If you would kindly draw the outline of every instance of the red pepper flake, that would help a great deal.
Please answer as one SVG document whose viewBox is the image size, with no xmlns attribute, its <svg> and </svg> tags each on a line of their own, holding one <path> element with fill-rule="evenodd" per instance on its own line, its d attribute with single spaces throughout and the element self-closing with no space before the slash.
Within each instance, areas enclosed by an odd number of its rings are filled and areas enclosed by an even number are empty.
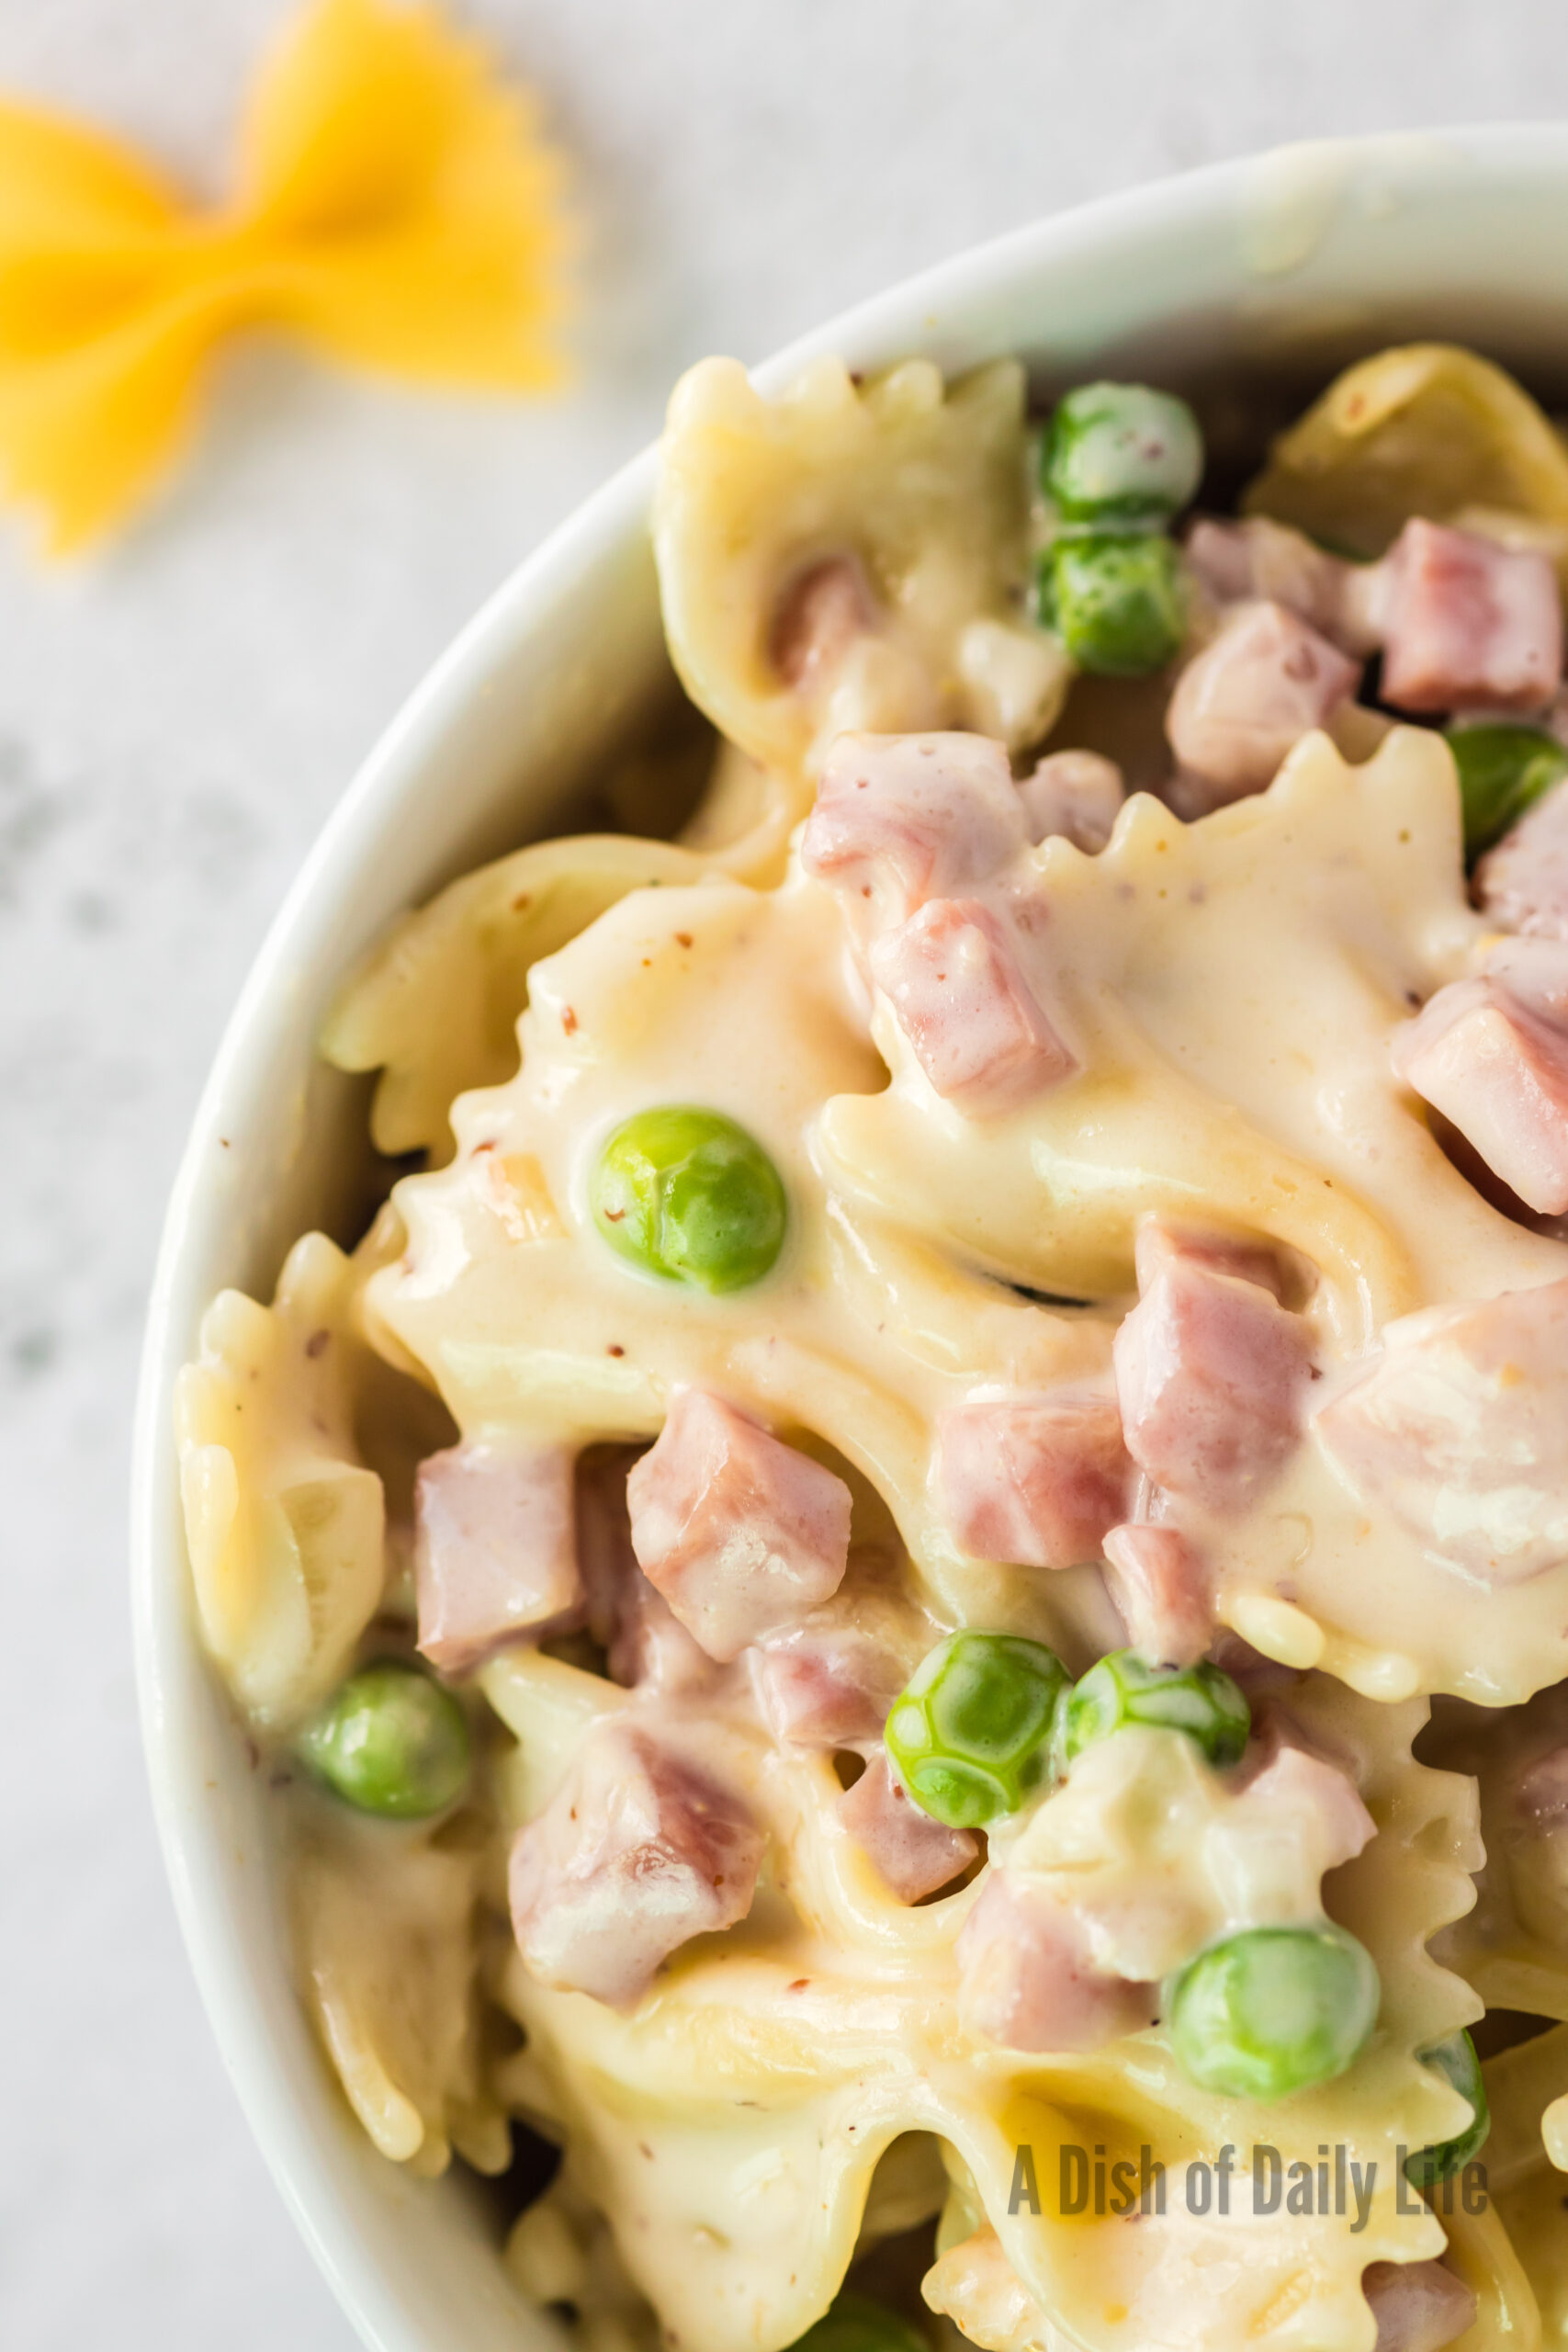
<svg viewBox="0 0 1568 2352">
<path fill-rule="evenodd" d="M 626 1213 L 624 1209 L 618 1210 L 606 1208 L 602 1212 L 606 1222 L 618 1222 L 623 1220 Z"/>
<path fill-rule="evenodd" d="M 607 1352 L 610 1357 L 617 1359 L 623 1358 L 626 1353 L 625 1347 L 617 1343 L 610 1343 L 607 1349 Z"/>
<path fill-rule="evenodd" d="M 330 1342 L 331 1334 L 329 1329 L 322 1328 L 314 1331 L 305 1343 L 305 1353 L 309 1359 L 314 1360 L 320 1357 Z"/>
<path fill-rule="evenodd" d="M 572 1007 L 567 1006 L 562 1009 L 561 1022 L 564 1033 L 569 1035 L 574 1034 L 578 1027 L 578 1019 Z"/>
<path fill-rule="evenodd" d="M 682 948 L 690 949 L 694 944 L 694 936 L 689 932 L 677 932 L 675 936 L 678 943 Z"/>
<path fill-rule="evenodd" d="M 807 1989 L 810 1982 L 808 1978 L 804 1977 L 794 1981 L 786 1987 L 787 1992 L 794 1993 L 800 1992 Z"/>
</svg>

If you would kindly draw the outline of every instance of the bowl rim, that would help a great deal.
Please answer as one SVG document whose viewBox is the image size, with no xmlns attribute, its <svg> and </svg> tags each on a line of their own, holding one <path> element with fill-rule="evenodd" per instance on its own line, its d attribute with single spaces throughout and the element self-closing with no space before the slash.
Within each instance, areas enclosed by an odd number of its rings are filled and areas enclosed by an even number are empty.
<svg viewBox="0 0 1568 2352">
<path fill-rule="evenodd" d="M 483 602 L 395 713 L 327 816 L 265 933 L 227 1023 L 204 1084 L 169 1196 L 151 1284 L 132 1433 L 130 1557 L 133 1642 L 141 1731 L 158 1836 L 184 1943 L 222 2061 L 275 2184 L 347 2316 L 374 2352 L 429 2352 L 429 2340 L 411 2319 L 362 2237 L 328 2226 L 333 2161 L 312 2139 L 273 2058 L 276 2041 L 223 1932 L 223 1883 L 212 1826 L 181 1804 L 192 1760 L 176 1690 L 195 1637 L 182 1598 L 186 1562 L 169 1558 L 162 1531 L 175 1467 L 168 1419 L 173 1375 L 195 1339 L 183 1277 L 187 1234 L 228 1108 L 263 1062 L 276 998 L 299 959 L 301 944 L 339 907 L 453 724 L 570 589 L 645 533 L 658 460 L 655 441 L 571 511 Z M 1407 164 L 1416 146 L 1429 150 L 1432 170 L 1461 172 L 1480 165 L 1524 188 L 1536 179 L 1568 187 L 1568 124 L 1508 123 L 1299 142 L 1260 151 L 1137 186 L 1021 226 L 958 254 L 844 310 L 750 371 L 763 393 L 780 392 L 805 363 L 829 353 L 870 368 L 918 350 L 943 365 L 948 334 L 969 346 L 992 299 L 1056 262 L 1115 256 L 1150 233 L 1223 226 L 1266 167 L 1335 172 Z"/>
</svg>

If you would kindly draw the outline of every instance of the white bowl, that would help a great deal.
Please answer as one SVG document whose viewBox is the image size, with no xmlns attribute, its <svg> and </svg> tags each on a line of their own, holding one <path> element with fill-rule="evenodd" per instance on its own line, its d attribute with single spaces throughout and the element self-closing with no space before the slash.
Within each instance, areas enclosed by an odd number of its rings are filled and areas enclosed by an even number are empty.
<svg viewBox="0 0 1568 2352">
<path fill-rule="evenodd" d="M 211 1294 L 229 1283 L 267 1295 L 288 1241 L 311 1224 L 335 1225 L 362 1166 L 366 1089 L 316 1065 L 312 1036 L 339 978 L 392 916 L 471 865 L 561 825 L 576 786 L 636 724 L 667 678 L 646 526 L 655 461 L 649 451 L 616 477 L 525 564 L 468 627 L 393 723 L 332 817 L 266 941 L 224 1038 L 174 1192 L 152 1296 L 140 1391 L 133 1497 L 134 1618 L 144 1735 L 158 1819 L 180 1919 L 213 2028 L 265 2155 L 310 2245 L 367 2343 L 387 2352 L 523 2352 L 565 2341 L 549 2319 L 527 2312 L 502 2272 L 491 2210 L 468 2181 L 415 2182 L 374 2154 L 338 2098 L 292 1991 L 261 1785 L 195 1640 L 171 1430 L 171 1387 Z M 1218 167 L 1045 221 L 976 251 L 852 311 L 759 371 L 764 389 L 778 389 L 807 356 L 832 351 L 862 369 L 920 352 L 954 373 L 1001 354 L 1021 353 L 1045 388 L 1100 374 L 1137 375 L 1202 392 L 1247 390 L 1214 412 L 1215 424 L 1256 440 L 1287 389 L 1309 388 L 1347 357 L 1413 335 L 1474 341 L 1548 395 L 1568 385 L 1568 130 L 1531 127 L 1325 143 Z"/>
</svg>

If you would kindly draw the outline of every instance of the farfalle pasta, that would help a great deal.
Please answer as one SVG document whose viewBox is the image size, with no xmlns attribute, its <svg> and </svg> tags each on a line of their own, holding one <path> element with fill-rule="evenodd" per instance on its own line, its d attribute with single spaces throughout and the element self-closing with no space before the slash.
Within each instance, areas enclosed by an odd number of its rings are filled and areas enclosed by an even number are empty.
<svg viewBox="0 0 1568 2352">
<path fill-rule="evenodd" d="M 386 1574 L 382 1481 L 359 1458 L 353 1430 L 356 1366 L 352 1266 L 324 1236 L 310 1235 L 290 1252 L 271 1309 L 230 1291 L 217 1298 L 203 1322 L 201 1355 L 181 1374 L 175 1404 L 185 1518 L 201 1626 L 206 1642 L 250 1713 L 264 1724 L 287 1722 L 305 1712 L 337 1679 L 381 1599 Z"/>
<path fill-rule="evenodd" d="M 211 218 L 197 217 L 158 171 L 98 131 L 13 102 L 0 105 L 0 480 L 6 494 L 40 511 L 51 552 L 71 552 L 116 526 L 151 493 L 189 434 L 198 383 L 215 346 L 239 329 L 279 331 L 335 360 L 434 384 L 507 393 L 537 392 L 559 382 L 568 243 L 559 159 L 542 139 L 531 95 L 503 85 L 481 45 L 446 23 L 434 6 L 389 0 L 311 0 L 270 55 L 245 114 L 236 186 Z"/>
<path fill-rule="evenodd" d="M 180 1419 L 193 1569 L 209 1647 L 261 1741 L 281 1758 L 301 1990 L 350 2105 L 384 2154 L 502 2169 L 509 2128 L 562 2152 L 508 2233 L 505 2261 L 526 2296 L 560 2308 L 590 2352 L 1475 2352 L 1546 2346 L 1568 2312 L 1568 722 L 1551 521 L 1554 428 L 1489 364 L 1463 353 L 1385 353 L 1332 389 L 1258 478 L 1243 519 L 1187 511 L 1198 495 L 1201 437 L 1173 395 L 1086 385 L 1029 415 L 1021 369 L 945 384 L 925 361 L 863 383 L 826 362 L 771 404 L 711 362 L 676 392 L 654 523 L 670 643 L 718 744 L 695 809 L 672 781 L 662 831 L 588 835 L 525 848 L 411 915 L 351 978 L 322 1048 L 378 1073 L 377 1148 L 417 1161 L 353 1256 L 299 1244 L 271 1309 L 227 1298 L 185 1381 Z M 1127 793 L 1118 696 L 1159 710 L 1159 789 Z M 680 761 L 650 749 L 607 793 L 652 811 Z M 1297 527 L 1362 516 L 1363 560 Z"/>
<path fill-rule="evenodd" d="M 841 729 L 973 725 L 1022 748 L 1044 736 L 1073 674 L 1060 644 L 1025 611 L 1030 515 L 1022 369 L 1001 361 L 949 389 L 931 363 L 912 360 L 863 386 L 830 358 L 809 367 L 780 402 L 764 402 L 737 362 L 710 360 L 685 377 L 671 403 L 654 525 L 671 656 L 691 695 L 728 737 L 764 767 L 807 777 Z"/>
</svg>

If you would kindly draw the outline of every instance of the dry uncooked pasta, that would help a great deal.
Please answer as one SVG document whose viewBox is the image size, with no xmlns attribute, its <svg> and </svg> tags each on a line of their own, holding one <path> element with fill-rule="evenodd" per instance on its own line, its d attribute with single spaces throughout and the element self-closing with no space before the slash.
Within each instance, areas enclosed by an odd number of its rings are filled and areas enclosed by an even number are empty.
<svg viewBox="0 0 1568 2352">
<path fill-rule="evenodd" d="M 479 44 L 446 23 L 435 7 L 393 0 L 311 0 L 270 55 L 245 114 L 236 187 L 212 218 L 198 219 L 156 170 L 103 133 L 15 102 L 0 104 L 0 266 L 6 289 L 0 326 L 0 481 L 9 496 L 41 511 L 51 550 L 65 553 L 112 527 L 148 495 L 187 437 L 199 379 L 213 347 L 240 328 L 277 330 L 339 361 L 432 383 L 500 392 L 539 392 L 561 379 L 566 243 L 559 161 L 542 138 L 529 94 L 504 86 Z"/>
</svg>

